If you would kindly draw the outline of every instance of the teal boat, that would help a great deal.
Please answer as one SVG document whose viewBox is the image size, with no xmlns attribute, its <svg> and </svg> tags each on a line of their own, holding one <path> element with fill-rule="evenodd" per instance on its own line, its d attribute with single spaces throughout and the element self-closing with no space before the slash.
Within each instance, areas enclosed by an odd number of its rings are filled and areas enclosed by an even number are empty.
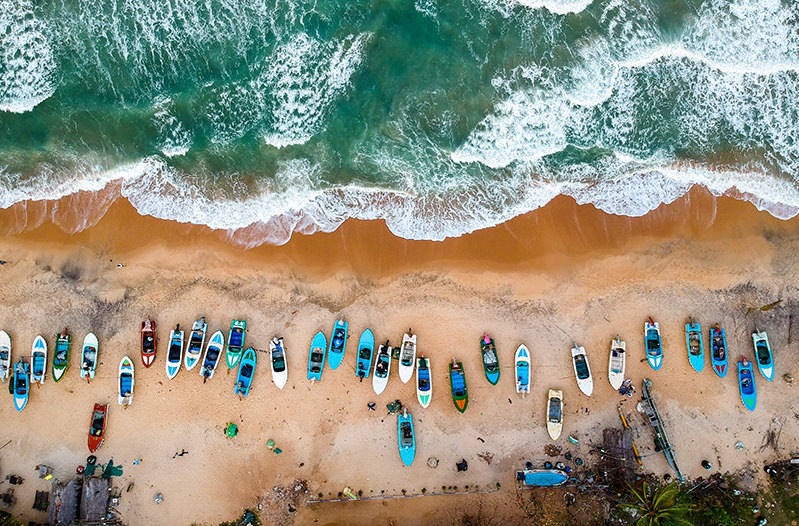
<svg viewBox="0 0 799 526">
<path fill-rule="evenodd" d="M 403 413 L 398 415 L 398 441 L 400 457 L 406 466 L 411 466 L 414 460 L 416 447 L 414 429 L 411 415 L 407 413 L 407 408 L 404 408 Z"/>
<path fill-rule="evenodd" d="M 374 349 L 375 340 L 372 331 L 368 328 L 361 333 L 358 345 L 358 353 L 356 373 L 361 382 L 365 379 L 369 377 Z"/>
<path fill-rule="evenodd" d="M 333 331 L 330 342 L 330 346 L 328 350 L 328 363 L 331 369 L 336 370 L 343 361 L 348 331 L 348 323 L 343 320 L 337 320 L 334 325 Z"/>
<path fill-rule="evenodd" d="M 60 334 L 56 335 L 56 345 L 53 357 L 52 369 L 51 369 L 54 382 L 59 382 L 68 368 L 71 343 L 71 336 L 68 332 L 67 327 Z"/>
<path fill-rule="evenodd" d="M 686 341 L 689 361 L 692 367 L 698 372 L 702 372 L 705 360 L 704 357 L 704 349 L 700 324 L 691 320 L 686 325 Z"/>
<path fill-rule="evenodd" d="M 312 340 L 309 351 L 308 371 L 307 378 L 312 381 L 321 380 L 324 365 L 326 349 L 326 336 L 320 331 L 318 331 Z"/>
<path fill-rule="evenodd" d="M 725 331 L 717 324 L 710 331 L 710 339 L 711 363 L 715 372 L 718 376 L 723 378 L 727 374 L 728 358 L 728 352 Z"/>
<path fill-rule="evenodd" d="M 558 486 L 567 482 L 569 478 L 567 474 L 563 471 L 555 469 L 526 469 L 517 472 L 517 481 L 526 486 L 539 487 L 545 487 Z"/>
<path fill-rule="evenodd" d="M 491 385 L 495 385 L 498 383 L 500 376 L 500 370 L 494 339 L 484 333 L 484 334 L 480 341 L 482 360 L 485 376 Z"/>
<path fill-rule="evenodd" d="M 241 358 L 245 340 L 246 321 L 233 319 L 231 323 L 226 349 L 226 362 L 229 369 L 234 369 Z"/>
<path fill-rule="evenodd" d="M 253 348 L 249 347 L 244 353 L 240 361 L 235 390 L 235 394 L 240 394 L 246 397 L 249 393 L 252 384 L 256 363 L 256 354 Z"/>
<path fill-rule="evenodd" d="M 23 410 L 28 402 L 29 394 L 29 369 L 27 364 L 21 356 L 19 361 L 15 363 L 12 381 L 10 385 L 13 389 L 14 406 L 18 412 Z"/>
<path fill-rule="evenodd" d="M 747 361 L 743 355 L 741 359 L 738 363 L 738 380 L 740 393 L 743 404 L 749 411 L 754 411 L 757 403 L 757 395 L 754 381 L 753 368 L 752 363 Z"/>
</svg>

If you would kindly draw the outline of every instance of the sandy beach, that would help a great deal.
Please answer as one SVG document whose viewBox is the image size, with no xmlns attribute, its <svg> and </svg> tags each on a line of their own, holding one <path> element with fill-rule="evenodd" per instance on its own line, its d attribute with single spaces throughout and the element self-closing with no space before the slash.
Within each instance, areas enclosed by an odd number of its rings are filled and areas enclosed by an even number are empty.
<svg viewBox="0 0 799 526">
<path fill-rule="evenodd" d="M 106 439 L 97 456 L 122 465 L 125 473 L 112 481 L 123 493 L 118 509 L 126 524 L 213 524 L 239 516 L 244 508 L 260 506 L 266 524 L 368 524 L 453 522 L 460 509 L 484 502 L 510 521 L 518 521 L 513 474 L 528 460 L 542 465 L 549 440 L 544 423 L 547 389 L 564 390 L 564 431 L 556 444 L 592 465 L 603 428 L 620 426 L 617 410 L 620 402 L 633 427 L 647 473 L 671 473 L 662 455 L 654 454 L 652 433 L 636 408 L 642 379 L 649 377 L 681 469 L 688 479 L 707 475 L 699 462 L 710 459 L 715 471 L 736 472 L 748 467 L 759 483 L 764 462 L 799 450 L 799 413 L 795 386 L 781 379 L 785 372 L 797 377 L 799 220 L 779 221 L 749 204 L 694 189 L 684 198 L 639 218 L 609 215 L 565 197 L 500 226 L 442 242 L 407 241 L 393 236 L 381 222 L 347 222 L 336 232 L 294 236 L 288 244 L 243 250 L 229 242 L 247 234 L 222 232 L 139 216 L 128 202 L 85 193 L 53 202 L 23 203 L 1 212 L 0 327 L 12 334 L 13 356 L 28 355 L 35 335 L 44 335 L 52 348 L 56 331 L 69 326 L 75 342 L 65 379 L 33 388 L 27 408 L 17 414 L 9 395 L 0 406 L 3 425 L 0 479 L 13 472 L 27 478 L 14 492 L 19 502 L 8 511 L 25 520 L 43 521 L 45 515 L 30 509 L 35 490 L 50 489 L 33 471 L 37 463 L 51 465 L 57 479 L 68 480 L 88 456 L 86 440 L 93 403 L 112 404 Z M 248 398 L 233 395 L 234 377 L 221 364 L 216 376 L 204 385 L 197 369 L 167 380 L 163 367 L 169 332 L 178 322 L 185 328 L 204 315 L 211 331 L 228 329 L 231 318 L 247 319 L 247 344 L 265 350 L 274 334 L 285 338 L 290 379 L 282 391 L 272 383 L 266 354 L 262 354 Z M 377 341 L 398 344 L 408 327 L 418 335 L 419 352 L 432 359 L 434 400 L 427 410 L 418 406 L 413 383 L 401 384 L 394 366 L 387 390 L 379 396 L 355 377 L 356 341 L 362 330 L 372 328 Z M 691 369 L 686 354 L 684 324 L 692 315 L 706 331 L 717 321 L 727 330 L 731 372 L 720 380 L 707 365 L 701 374 Z M 734 369 L 741 354 L 752 360 L 751 331 L 767 330 L 777 363 L 775 380 L 769 383 L 757 374 L 758 406 L 752 413 L 741 404 Z M 344 317 L 351 326 L 344 363 L 313 386 L 306 378 L 309 341 L 317 330 L 330 333 L 334 320 Z M 370 496 L 428 493 L 447 487 L 500 490 L 480 496 L 448 496 L 307 505 L 306 498 L 335 498 L 345 485 Z M 417 455 L 412 467 L 404 467 L 397 452 L 396 419 L 384 406 L 397 398 L 410 408 L 417 431 Z M 627 375 L 639 391 L 633 398 L 619 396 L 607 381 L 608 348 L 617 334 L 628 343 Z M 663 368 L 655 373 L 643 359 L 643 323 L 650 315 L 661 323 L 665 352 Z M 91 385 L 78 378 L 78 345 L 89 330 L 99 335 L 101 364 Z M 596 385 L 588 398 L 577 389 L 568 352 L 573 342 L 586 346 Z M 532 393 L 523 400 L 513 390 L 513 352 L 521 342 L 532 351 Z M 447 366 L 453 356 L 464 363 L 470 399 L 467 411 L 460 415 L 451 402 Z M 116 371 L 124 354 L 137 364 L 134 404 L 125 410 L 116 403 Z M 496 339 L 502 371 L 498 386 L 490 386 L 482 372 L 478 340 L 485 330 Z M 158 323 L 159 354 L 152 368 L 141 367 L 138 329 L 147 315 Z M 292 487 L 305 480 L 308 489 L 293 511 L 269 497 L 276 486 Z M 88 205 L 106 213 L 95 225 L 76 233 L 79 210 Z M 779 449 L 761 448 L 767 429 L 781 428 Z M 226 421 L 239 425 L 235 439 L 224 436 Z M 284 451 L 277 456 L 265 446 L 271 438 Z M 456 473 L 455 462 L 467 459 L 469 471 Z M 441 462 L 434 470 L 425 464 L 430 456 Z M 162 504 L 152 501 L 158 491 L 165 495 Z M 494 455 L 490 464 L 479 457 L 486 452 Z M 782 300 L 768 311 L 758 308 Z"/>
</svg>

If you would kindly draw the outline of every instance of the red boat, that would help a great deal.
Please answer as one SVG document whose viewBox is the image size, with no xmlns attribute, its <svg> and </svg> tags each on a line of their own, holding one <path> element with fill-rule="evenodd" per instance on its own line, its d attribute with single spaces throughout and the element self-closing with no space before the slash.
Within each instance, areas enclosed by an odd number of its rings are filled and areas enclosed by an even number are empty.
<svg viewBox="0 0 799 526">
<path fill-rule="evenodd" d="M 148 368 L 154 363 L 156 355 L 156 323 L 148 318 L 146 321 L 142 322 L 141 339 L 141 352 L 143 365 Z"/>
<path fill-rule="evenodd" d="M 108 405 L 95 404 L 90 424 L 90 428 L 88 438 L 88 447 L 90 452 L 93 453 L 101 446 L 104 440 L 104 434 L 107 422 L 108 410 Z"/>
</svg>

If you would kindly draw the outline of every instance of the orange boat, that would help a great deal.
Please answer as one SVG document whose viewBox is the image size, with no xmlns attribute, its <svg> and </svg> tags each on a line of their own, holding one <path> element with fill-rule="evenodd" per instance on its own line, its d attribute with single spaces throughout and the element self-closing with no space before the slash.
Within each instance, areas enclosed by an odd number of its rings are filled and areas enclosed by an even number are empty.
<svg viewBox="0 0 799 526">
<path fill-rule="evenodd" d="M 93 453 L 101 446 L 104 440 L 104 434 L 107 422 L 108 410 L 108 405 L 95 404 L 90 424 L 90 428 L 88 438 L 88 447 L 90 452 Z"/>
<path fill-rule="evenodd" d="M 141 337 L 141 353 L 143 365 L 148 368 L 154 363 L 156 355 L 156 323 L 148 318 L 146 321 L 142 322 Z"/>
</svg>

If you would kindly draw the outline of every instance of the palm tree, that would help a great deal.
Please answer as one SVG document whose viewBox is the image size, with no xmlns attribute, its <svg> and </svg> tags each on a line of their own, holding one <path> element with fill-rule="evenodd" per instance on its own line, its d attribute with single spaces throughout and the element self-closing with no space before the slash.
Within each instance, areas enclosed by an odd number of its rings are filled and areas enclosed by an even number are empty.
<svg viewBox="0 0 799 526">
<path fill-rule="evenodd" d="M 692 505 L 681 502 L 679 486 L 675 482 L 654 491 L 645 481 L 641 492 L 628 485 L 631 492 L 634 497 L 634 501 L 621 505 L 638 517 L 635 521 L 634 526 L 693 526 L 691 522 L 684 517 L 692 509 Z"/>
</svg>

